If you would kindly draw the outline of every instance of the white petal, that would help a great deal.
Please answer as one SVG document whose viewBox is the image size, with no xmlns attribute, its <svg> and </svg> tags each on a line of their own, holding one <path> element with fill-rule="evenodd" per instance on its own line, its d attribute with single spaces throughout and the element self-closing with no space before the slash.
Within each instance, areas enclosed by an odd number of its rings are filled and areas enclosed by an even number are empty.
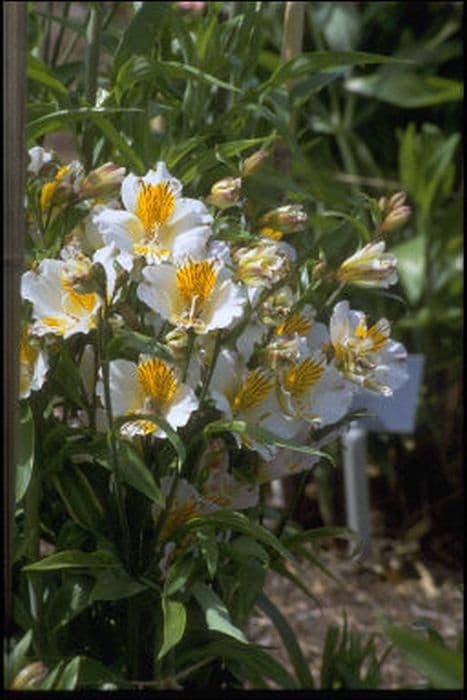
<svg viewBox="0 0 467 700">
<path fill-rule="evenodd" d="M 310 394 L 310 409 L 313 414 L 317 414 L 321 419 L 321 425 L 326 425 L 334 423 L 341 419 L 349 410 L 354 394 L 353 386 L 332 366 L 328 365 L 320 380 L 315 384 Z"/>
<path fill-rule="evenodd" d="M 203 314 L 206 322 L 206 331 L 223 328 L 230 326 L 234 320 L 242 316 L 246 298 L 241 288 L 227 280 L 214 290 Z"/>
<path fill-rule="evenodd" d="M 202 260 L 206 255 L 206 247 L 207 241 L 211 233 L 211 229 L 206 226 L 199 226 L 175 235 L 171 243 L 172 260 L 176 263 L 184 263 L 188 257 L 194 261 Z"/>
<path fill-rule="evenodd" d="M 152 266 L 144 268 L 143 273 L 144 281 L 137 287 L 137 294 L 140 300 L 144 302 L 150 308 L 158 313 L 164 318 L 169 320 L 172 318 L 175 308 L 175 302 L 177 297 L 176 276 L 176 269 L 170 265 L 162 264 L 158 266 Z"/>
<path fill-rule="evenodd" d="M 27 299 L 33 303 L 34 313 L 35 317 L 38 317 L 63 315 L 61 304 L 62 295 L 64 290 L 61 280 L 60 275 L 65 263 L 57 260 L 44 259 L 35 271 L 28 271 L 22 275 L 21 284 L 21 293 L 23 298 Z"/>
<path fill-rule="evenodd" d="M 136 364 L 130 361 L 122 359 L 118 359 L 110 362 L 109 373 L 109 381 L 113 416 L 121 416 L 133 411 L 140 411 L 144 405 L 144 396 L 138 381 Z M 101 379 L 97 384 L 96 392 L 101 399 L 103 406 L 105 406 L 104 387 Z"/>
<path fill-rule="evenodd" d="M 115 243 L 119 250 L 133 252 L 134 244 L 145 238 L 145 233 L 141 222 L 135 215 L 129 212 L 111 209 L 106 209 L 93 218 L 93 222 L 96 224 L 101 235 L 106 244 Z"/>
<path fill-rule="evenodd" d="M 165 417 L 172 427 L 176 428 L 186 425 L 193 411 L 197 410 L 199 402 L 193 391 L 189 386 L 182 384 L 178 389 L 173 401 Z"/>
</svg>

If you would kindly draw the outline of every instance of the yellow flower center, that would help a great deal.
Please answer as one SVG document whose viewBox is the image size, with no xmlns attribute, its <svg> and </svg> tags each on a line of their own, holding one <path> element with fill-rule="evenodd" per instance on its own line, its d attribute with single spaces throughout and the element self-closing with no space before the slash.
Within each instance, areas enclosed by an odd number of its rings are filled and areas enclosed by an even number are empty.
<svg viewBox="0 0 467 700">
<path fill-rule="evenodd" d="M 144 393 L 151 401 L 155 410 L 162 409 L 169 405 L 174 396 L 177 386 L 177 380 L 174 371 L 158 358 L 153 358 L 139 364 L 137 368 L 137 374 L 139 383 Z"/>
<path fill-rule="evenodd" d="M 273 240 L 281 240 L 283 236 L 283 233 L 279 230 L 274 229 L 270 227 L 262 227 L 259 232 L 262 236 L 266 237 Z"/>
<path fill-rule="evenodd" d="M 51 203 L 58 185 L 63 178 L 69 171 L 69 166 L 64 166 L 57 171 L 54 181 L 47 183 L 42 187 L 40 197 L 40 207 L 42 211 L 43 211 L 49 207 Z"/>
<path fill-rule="evenodd" d="M 311 328 L 312 322 L 302 317 L 298 313 L 293 313 L 288 319 L 278 326 L 275 332 L 278 335 L 284 335 L 291 336 L 296 333 L 302 336 L 307 334 Z"/>
<path fill-rule="evenodd" d="M 161 228 L 164 226 L 174 210 L 175 202 L 175 198 L 168 183 L 161 183 L 154 185 L 143 183 L 138 197 L 135 214 L 141 221 L 148 236 L 152 236 L 157 235 Z"/>
<path fill-rule="evenodd" d="M 324 364 L 308 358 L 302 362 L 286 371 L 284 376 L 283 383 L 285 390 L 291 394 L 295 398 L 301 398 L 321 377 L 324 371 Z"/>
<path fill-rule="evenodd" d="M 68 315 L 76 319 L 79 319 L 83 316 L 91 314 L 97 302 L 97 295 L 94 293 L 88 293 L 82 294 L 76 291 L 68 281 L 62 279 L 62 285 L 67 292 L 62 301 L 62 310 Z"/>
<path fill-rule="evenodd" d="M 264 373 L 257 369 L 249 372 L 244 382 L 234 397 L 231 403 L 233 414 L 243 410 L 253 408 L 261 404 L 273 388 L 273 382 L 265 377 Z"/>
<path fill-rule="evenodd" d="M 176 285 L 180 295 L 185 305 L 191 307 L 195 304 L 197 312 L 201 309 L 211 294 L 217 279 L 217 274 L 214 269 L 214 262 L 205 260 L 201 262 L 192 262 L 178 269 L 176 275 Z"/>
<path fill-rule="evenodd" d="M 382 319 L 368 329 L 365 320 L 361 321 L 355 330 L 355 336 L 362 340 L 369 340 L 371 343 L 367 351 L 376 352 L 380 351 L 386 343 L 388 339 L 390 331 L 389 323 L 384 319 Z"/>
</svg>

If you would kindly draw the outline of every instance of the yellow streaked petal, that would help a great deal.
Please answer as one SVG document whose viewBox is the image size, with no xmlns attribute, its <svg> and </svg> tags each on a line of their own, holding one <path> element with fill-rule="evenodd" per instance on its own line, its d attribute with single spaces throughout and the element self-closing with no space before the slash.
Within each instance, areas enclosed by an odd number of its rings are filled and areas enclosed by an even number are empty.
<svg viewBox="0 0 467 700">
<path fill-rule="evenodd" d="M 173 212 L 175 204 L 175 198 L 168 183 L 164 182 L 155 185 L 143 183 L 138 196 L 135 214 L 141 221 L 146 232 L 150 235 L 156 233 L 167 221 Z"/>
<path fill-rule="evenodd" d="M 217 274 L 214 269 L 214 264 L 212 261 L 204 260 L 201 262 L 191 262 L 178 269 L 176 275 L 176 285 L 180 295 L 185 305 L 191 307 L 195 299 L 196 305 L 200 310 L 213 291 L 217 278 Z"/>
<path fill-rule="evenodd" d="M 273 382 L 267 378 L 261 370 L 252 370 L 247 376 L 241 387 L 235 396 L 232 403 L 232 408 L 234 413 L 243 410 L 256 407 L 264 401 L 273 388 Z"/>
<path fill-rule="evenodd" d="M 155 402 L 156 407 L 160 409 L 169 405 L 174 395 L 177 388 L 177 380 L 174 371 L 158 358 L 153 358 L 138 364 L 137 371 L 138 380 L 143 391 L 147 396 Z"/>
<path fill-rule="evenodd" d="M 320 379 L 324 371 L 324 364 L 321 362 L 316 362 L 309 357 L 302 362 L 286 371 L 283 382 L 285 390 L 289 392 L 294 398 L 300 398 Z"/>
<path fill-rule="evenodd" d="M 275 335 L 286 335 L 291 336 L 296 333 L 299 335 L 306 335 L 309 331 L 313 321 L 308 320 L 297 313 L 293 313 L 290 317 L 276 328 Z"/>
</svg>

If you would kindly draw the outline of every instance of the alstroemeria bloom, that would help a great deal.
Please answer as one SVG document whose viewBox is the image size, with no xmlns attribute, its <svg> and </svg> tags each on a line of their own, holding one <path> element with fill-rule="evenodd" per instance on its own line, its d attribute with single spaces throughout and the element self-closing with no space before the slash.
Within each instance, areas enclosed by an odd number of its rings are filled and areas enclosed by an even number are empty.
<svg viewBox="0 0 467 700">
<path fill-rule="evenodd" d="M 408 379 L 406 360 L 407 354 L 403 344 L 390 340 L 390 324 L 386 319 L 382 319 L 368 328 L 366 316 L 363 312 L 351 310 L 348 301 L 342 301 L 335 305 L 330 322 L 330 337 L 335 365 L 345 378 L 362 388 L 389 396 Z"/>
<path fill-rule="evenodd" d="M 282 368 L 278 374 L 276 389 L 279 402 L 285 414 L 295 420 L 301 420 L 321 426 L 336 422 L 349 410 L 353 395 L 351 388 L 339 372 L 332 365 L 326 365 L 325 358 L 308 356 Z"/>
<path fill-rule="evenodd" d="M 292 248 L 286 244 L 282 244 L 271 240 L 266 241 L 262 240 L 256 245 L 248 247 L 243 247 L 236 250 L 233 255 L 233 259 L 237 265 L 236 277 L 248 286 L 257 287 L 269 287 L 271 286 L 289 273 L 291 266 L 291 262 L 294 258 L 294 252 Z"/>
<path fill-rule="evenodd" d="M 216 406 L 228 420 L 239 420 L 262 427 L 283 438 L 290 438 L 297 432 L 298 426 L 296 422 L 288 420 L 284 415 L 277 401 L 274 390 L 275 383 L 272 375 L 259 367 L 248 371 L 240 355 L 224 348 L 219 354 L 211 380 L 209 392 Z M 275 452 L 274 446 L 261 444 L 247 436 L 234 434 L 237 444 L 255 450 L 267 459 Z"/>
<path fill-rule="evenodd" d="M 203 334 L 215 329 L 226 328 L 237 318 L 241 316 L 246 299 L 241 288 L 228 277 L 225 269 L 215 259 L 207 259 L 200 262 L 189 261 L 178 267 L 168 264 L 143 268 L 144 281 L 138 286 L 137 295 L 150 308 L 175 325 L 192 329 L 197 333 Z"/>
<path fill-rule="evenodd" d="M 37 335 L 52 333 L 66 338 L 76 333 L 87 333 L 96 326 L 97 314 L 102 301 L 96 293 L 83 294 L 76 291 L 73 286 L 75 270 L 65 261 L 46 259 L 40 263 L 36 269 L 23 274 L 21 282 L 21 295 L 33 303 L 33 315 L 36 320 L 33 326 L 33 332 Z"/>
<path fill-rule="evenodd" d="M 24 326 L 22 332 L 20 342 L 20 381 L 19 394 L 21 399 L 29 398 L 31 391 L 36 391 L 40 389 L 44 383 L 49 366 L 48 365 L 46 354 L 35 345 L 28 336 L 28 327 Z"/>
<path fill-rule="evenodd" d="M 393 255 L 385 252 L 385 241 L 369 243 L 355 253 L 341 264 L 336 274 L 337 279 L 341 281 L 348 282 L 361 287 L 376 287 L 387 288 L 396 283 L 398 279 L 397 272 L 397 258 Z"/>
<path fill-rule="evenodd" d="M 186 425 L 192 413 L 198 406 L 198 401 L 192 389 L 180 380 L 178 371 L 157 357 L 142 356 L 138 364 L 124 359 L 119 359 L 109 362 L 109 377 L 112 411 L 115 417 L 128 416 L 129 420 L 120 427 L 121 434 L 127 437 L 152 434 L 156 437 L 165 437 L 164 431 L 152 420 L 145 418 L 138 418 L 138 415 L 158 414 L 174 428 Z M 104 389 L 102 381 L 99 381 L 96 390 L 104 406 Z"/>
<path fill-rule="evenodd" d="M 207 241 L 211 232 L 210 226 L 212 219 L 205 205 L 199 200 L 181 197 L 182 184 L 171 176 L 164 163 L 159 161 L 155 170 L 149 170 L 143 178 L 131 174 L 124 178 L 121 189 L 121 197 L 125 210 L 105 209 L 93 218 L 107 244 L 114 241 L 120 250 L 145 257 L 147 263 L 151 264 L 170 259 L 176 263 L 188 257 L 199 259 L 204 255 Z"/>
<path fill-rule="evenodd" d="M 199 470 L 206 478 L 201 489 L 204 498 L 210 503 L 215 505 L 219 508 L 229 508 L 235 510 L 240 510 L 256 506 L 259 494 L 258 484 L 251 484 L 241 481 L 229 472 L 229 454 L 224 441 L 220 437 L 210 441 L 200 458 Z"/>
</svg>

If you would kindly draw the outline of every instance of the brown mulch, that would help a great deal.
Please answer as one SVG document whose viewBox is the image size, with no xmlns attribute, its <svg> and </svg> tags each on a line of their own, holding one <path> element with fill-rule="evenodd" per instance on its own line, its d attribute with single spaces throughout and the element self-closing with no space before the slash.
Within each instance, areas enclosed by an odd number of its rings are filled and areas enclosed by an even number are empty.
<svg viewBox="0 0 467 700">
<path fill-rule="evenodd" d="M 462 572 L 453 572 L 437 562 L 425 562 L 416 544 L 377 538 L 372 541 L 368 554 L 359 562 L 352 560 L 346 548 L 335 545 L 319 550 L 319 558 L 336 577 L 337 582 L 308 562 L 303 562 L 306 583 L 310 591 L 320 601 L 321 609 L 292 583 L 274 572 L 268 575 L 265 592 L 287 619 L 298 639 L 314 679 L 315 686 L 319 687 L 323 646 L 328 626 L 333 623 L 341 628 L 345 609 L 350 629 L 360 631 L 365 639 L 375 633 L 378 658 L 388 646 L 388 641 L 383 637 L 380 622 L 382 616 L 391 623 L 415 630 L 417 622 L 422 619 L 437 631 L 451 648 L 455 647 L 457 640 L 463 629 L 463 609 Z M 383 664 L 381 689 L 421 688 L 424 684 L 423 676 L 410 666 L 396 649 L 392 649 Z M 292 670 L 290 662 L 277 632 L 267 617 L 258 611 L 250 622 L 249 639 L 265 646 L 283 665 Z"/>
</svg>

